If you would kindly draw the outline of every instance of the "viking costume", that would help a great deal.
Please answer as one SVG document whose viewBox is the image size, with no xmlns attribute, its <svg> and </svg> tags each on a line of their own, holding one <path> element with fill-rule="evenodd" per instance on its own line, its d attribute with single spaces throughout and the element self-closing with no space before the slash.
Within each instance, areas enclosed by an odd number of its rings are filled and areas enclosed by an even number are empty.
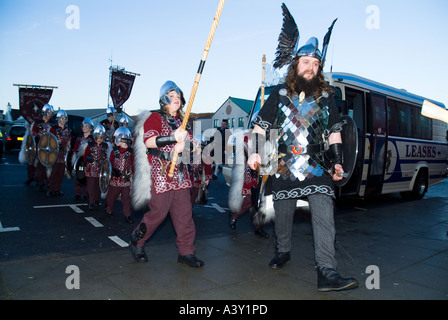
<svg viewBox="0 0 448 320">
<path fill-rule="evenodd" d="M 121 127 L 114 132 L 115 141 L 114 139 L 115 146 L 110 154 L 109 160 L 112 168 L 112 172 L 106 198 L 106 214 L 110 216 L 113 214 L 115 200 L 121 195 L 121 199 L 123 210 L 123 214 L 127 223 L 133 223 L 131 216 L 131 199 L 130 195 L 131 183 L 131 176 L 133 169 L 134 154 L 131 145 L 132 141 L 131 132 L 125 127 Z M 117 145 L 121 142 L 126 143 L 128 147 L 126 148 Z"/>
<path fill-rule="evenodd" d="M 101 195 L 99 184 L 99 179 L 103 163 L 107 158 L 109 154 L 109 144 L 105 142 L 98 143 L 97 139 L 100 137 L 105 137 L 105 128 L 101 125 L 97 125 L 93 133 L 94 142 L 89 143 L 86 147 L 84 155 L 84 162 L 86 163 L 85 174 L 87 181 L 86 183 L 87 185 L 86 189 L 89 196 L 89 209 L 93 209 L 94 204 L 101 205 L 100 199 Z"/>
<path fill-rule="evenodd" d="M 36 146 L 39 142 L 39 139 L 44 135 L 48 133 L 57 134 L 49 120 L 46 123 L 46 121 L 42 119 L 42 120 L 34 122 L 31 127 L 31 131 L 36 141 Z M 45 191 L 44 184 L 45 180 L 47 180 L 46 171 L 46 167 L 41 164 L 40 161 L 37 161 L 36 170 L 36 181 L 39 191 Z M 47 104 L 43 107 L 41 112 L 43 116 L 47 115 L 47 118 L 51 118 L 54 109 L 51 105 Z"/>
<path fill-rule="evenodd" d="M 82 123 L 82 126 L 87 125 L 90 129 L 90 131 L 86 138 L 84 132 L 76 138 L 74 145 L 73 150 L 71 161 L 73 168 L 75 179 L 74 177 L 75 200 L 79 200 L 82 196 L 85 201 L 87 198 L 87 193 L 85 189 L 87 180 L 85 176 L 85 170 L 84 172 L 85 164 L 83 161 L 85 150 L 88 144 L 92 144 L 91 145 L 95 142 L 91 133 L 94 128 L 94 124 L 90 118 L 85 118 Z"/>
<path fill-rule="evenodd" d="M 134 208 L 139 209 L 149 204 L 150 211 L 146 212 L 142 220 L 131 236 L 130 249 L 136 261 L 143 262 L 149 261 L 143 248 L 145 243 L 164 220 L 169 212 L 177 235 L 176 242 L 179 254 L 178 261 L 193 267 L 201 267 L 204 263 L 195 257 L 194 253 L 195 227 L 192 215 L 192 209 L 190 205 L 190 189 L 192 185 L 186 165 L 182 162 L 175 167 L 173 178 L 168 177 L 171 156 L 176 142 L 173 132 L 182 126 L 182 119 L 178 116 L 172 117 L 162 111 L 144 112 L 138 118 L 134 133 L 135 163 L 136 172 L 131 191 Z M 181 108 L 185 103 L 182 92 L 173 81 L 167 81 L 161 88 L 159 101 L 161 108 L 171 104 L 171 99 L 168 94 L 173 90 L 181 96 Z M 146 148 L 145 142 L 152 137 L 156 137 L 155 141 L 157 148 Z M 190 132 L 185 142 L 186 149 L 193 139 Z M 190 159 L 188 152 L 186 159 Z"/>
<path fill-rule="evenodd" d="M 111 142 L 111 144 L 114 140 L 114 134 L 115 130 L 119 128 L 119 123 L 114 119 L 111 124 L 108 118 L 107 118 L 103 120 L 99 123 L 104 127 L 106 132 L 104 141 L 107 142 Z M 107 107 L 106 113 L 108 117 L 115 114 L 115 109 L 112 107 Z"/>
<path fill-rule="evenodd" d="M 66 157 L 67 153 L 70 148 L 71 138 L 71 130 L 67 126 L 61 127 L 60 124 L 61 118 L 64 117 L 68 119 L 67 113 L 63 110 L 59 110 L 57 114 L 56 119 L 58 124 L 54 126 L 59 145 L 59 149 L 57 158 L 55 164 L 51 168 L 51 173 L 49 177 L 49 186 L 47 196 L 53 197 L 54 196 L 62 196 L 61 189 L 62 184 L 66 166 Z"/>
<path fill-rule="evenodd" d="M 269 264 L 274 270 L 283 267 L 290 259 L 291 241 L 294 215 L 297 199 L 307 198 L 311 214 L 315 254 L 316 267 L 318 274 L 318 291 L 340 290 L 356 287 L 359 283 L 354 279 L 344 279 L 336 271 L 337 266 L 334 247 L 335 235 L 333 200 L 335 196 L 333 179 L 329 172 L 335 165 L 342 165 L 342 143 L 329 143 L 329 137 L 333 134 L 333 142 L 338 140 L 341 128 L 340 119 L 332 93 L 320 91 L 306 94 L 306 79 L 303 84 L 291 79 L 287 84 L 295 88 L 282 84 L 273 89 L 269 97 L 254 121 L 256 132 L 261 128 L 267 135 L 275 135 L 276 146 L 275 157 L 271 157 L 271 166 L 266 169 L 271 174 L 270 182 L 266 187 L 267 193 L 272 192 L 275 214 L 275 230 L 277 239 L 276 254 Z M 286 6 L 282 5 L 284 19 L 283 28 L 279 38 L 275 67 L 291 64 L 288 69 L 288 74 L 295 74 L 299 80 L 304 77 L 297 75 L 301 59 L 307 59 L 308 64 L 319 62 L 317 66 L 313 64 L 313 68 L 317 68 L 317 72 L 311 79 L 318 79 L 323 69 L 327 47 L 335 20 L 324 39 L 323 53 L 318 48 L 318 40 L 313 37 L 296 52 L 299 35 L 298 29 Z M 254 152 L 262 155 L 263 146 L 256 140 Z"/>
<path fill-rule="evenodd" d="M 193 163 L 189 166 L 190 174 L 190 178 L 192 183 L 191 192 L 191 203 L 193 208 L 195 204 L 206 204 L 208 191 L 208 185 L 204 182 L 212 180 L 212 168 L 210 163 L 205 163 L 201 156 L 200 163 Z"/>
</svg>

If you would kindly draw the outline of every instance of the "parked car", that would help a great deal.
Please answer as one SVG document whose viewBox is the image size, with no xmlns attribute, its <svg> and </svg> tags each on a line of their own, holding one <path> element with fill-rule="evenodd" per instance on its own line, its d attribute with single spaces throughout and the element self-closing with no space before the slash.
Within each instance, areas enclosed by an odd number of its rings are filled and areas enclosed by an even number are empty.
<svg viewBox="0 0 448 320">
<path fill-rule="evenodd" d="M 14 149 L 20 149 L 22 144 L 23 138 L 25 134 L 27 128 L 23 125 L 13 125 L 9 130 L 9 131 L 6 137 L 5 146 L 5 151 L 8 151 Z"/>
<path fill-rule="evenodd" d="M 0 130 L 0 163 L 3 156 L 4 147 L 3 140 L 3 133 L 1 129 Z"/>
</svg>

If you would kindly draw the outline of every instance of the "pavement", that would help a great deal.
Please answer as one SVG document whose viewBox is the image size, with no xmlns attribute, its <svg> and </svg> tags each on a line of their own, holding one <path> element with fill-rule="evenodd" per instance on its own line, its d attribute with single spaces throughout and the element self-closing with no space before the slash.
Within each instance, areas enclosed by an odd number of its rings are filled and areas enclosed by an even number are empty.
<svg viewBox="0 0 448 320">
<path fill-rule="evenodd" d="M 178 263 L 175 243 L 147 243 L 145 249 L 149 257 L 149 263 L 139 263 L 134 261 L 128 248 L 119 248 L 85 255 L 67 254 L 57 254 L 46 256 L 35 256 L 0 263 L 0 300 L 177 300 L 202 301 L 249 301 L 262 305 L 263 301 L 322 300 L 448 300 L 448 199 L 446 195 L 448 183 L 446 179 L 444 184 L 431 188 L 423 200 L 415 201 L 402 201 L 399 196 L 388 196 L 366 201 L 345 200 L 338 203 L 335 218 L 337 233 L 335 246 L 339 273 L 343 276 L 357 278 L 360 284 L 356 289 L 337 292 L 318 292 L 316 285 L 317 275 L 314 267 L 312 230 L 307 209 L 298 210 L 293 229 L 293 248 L 290 262 L 282 269 L 274 270 L 267 266 L 274 254 L 273 225 L 266 226 L 266 231 L 272 235 L 269 239 L 259 238 L 251 232 L 234 232 L 196 239 L 196 255 L 205 262 L 205 266 L 197 269 Z"/>
</svg>

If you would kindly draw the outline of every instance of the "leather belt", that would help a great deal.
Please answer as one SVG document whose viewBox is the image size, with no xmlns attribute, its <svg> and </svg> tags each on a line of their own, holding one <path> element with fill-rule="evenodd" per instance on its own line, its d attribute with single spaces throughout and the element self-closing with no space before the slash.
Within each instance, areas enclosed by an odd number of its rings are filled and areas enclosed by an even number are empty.
<svg viewBox="0 0 448 320">
<path fill-rule="evenodd" d="M 163 160 L 171 161 L 171 155 L 170 153 L 159 150 L 152 148 L 147 148 L 146 154 L 150 154 Z"/>
</svg>

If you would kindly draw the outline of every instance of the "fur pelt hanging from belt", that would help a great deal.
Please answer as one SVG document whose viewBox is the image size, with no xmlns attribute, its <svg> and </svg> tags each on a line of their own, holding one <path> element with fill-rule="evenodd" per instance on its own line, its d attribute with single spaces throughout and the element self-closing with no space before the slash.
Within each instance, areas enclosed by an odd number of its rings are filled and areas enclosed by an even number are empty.
<svg viewBox="0 0 448 320">
<path fill-rule="evenodd" d="M 243 201 L 242 189 L 243 189 L 245 174 L 245 168 L 246 158 L 244 152 L 244 148 L 238 146 L 242 146 L 242 140 L 240 141 L 236 140 L 235 146 L 237 146 L 235 152 L 234 163 L 232 170 L 231 181 L 230 187 L 228 195 L 228 204 L 229 208 L 232 213 L 238 213 L 241 209 Z"/>
<path fill-rule="evenodd" d="M 131 187 L 131 196 L 133 208 L 137 210 L 141 209 L 148 205 L 151 195 L 152 180 L 151 175 L 151 167 L 148 161 L 147 153 L 147 148 L 143 140 L 144 132 L 144 124 L 150 115 L 151 111 L 145 111 L 138 116 L 134 130 L 135 137 L 134 142 L 134 165 L 135 171 Z"/>
</svg>

